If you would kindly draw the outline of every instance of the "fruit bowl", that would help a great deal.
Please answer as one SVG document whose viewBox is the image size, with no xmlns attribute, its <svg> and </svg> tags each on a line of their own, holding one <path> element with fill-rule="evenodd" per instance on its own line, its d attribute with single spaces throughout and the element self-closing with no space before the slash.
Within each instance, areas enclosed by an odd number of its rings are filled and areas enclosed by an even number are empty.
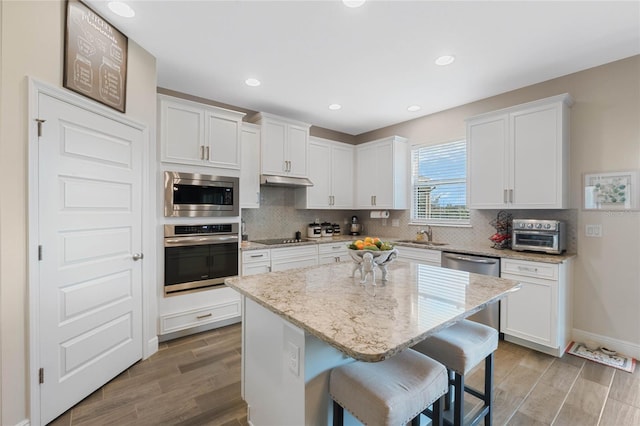
<svg viewBox="0 0 640 426">
<path fill-rule="evenodd" d="M 393 261 L 397 256 L 398 250 L 394 248 L 392 244 L 383 242 L 378 238 L 372 238 L 368 237 L 363 240 L 358 240 L 352 243 L 347 246 L 349 254 L 355 264 L 352 273 L 352 278 L 356 271 L 360 271 L 361 279 L 360 283 L 365 283 L 368 276 L 371 275 L 375 286 L 375 267 L 378 266 L 382 271 L 382 281 L 387 281 L 388 272 L 386 265 Z"/>
</svg>

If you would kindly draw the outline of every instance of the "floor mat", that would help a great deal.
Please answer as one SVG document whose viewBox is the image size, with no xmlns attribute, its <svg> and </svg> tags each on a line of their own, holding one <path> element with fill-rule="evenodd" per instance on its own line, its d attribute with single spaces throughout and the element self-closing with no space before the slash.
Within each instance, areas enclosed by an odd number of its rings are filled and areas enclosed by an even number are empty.
<svg viewBox="0 0 640 426">
<path fill-rule="evenodd" d="M 588 349 L 585 345 L 581 343 L 571 342 L 565 353 L 567 353 L 609 366 L 631 373 L 633 372 L 635 368 L 636 360 L 621 354 L 611 355 L 606 354 L 599 349 L 595 350 Z"/>
</svg>

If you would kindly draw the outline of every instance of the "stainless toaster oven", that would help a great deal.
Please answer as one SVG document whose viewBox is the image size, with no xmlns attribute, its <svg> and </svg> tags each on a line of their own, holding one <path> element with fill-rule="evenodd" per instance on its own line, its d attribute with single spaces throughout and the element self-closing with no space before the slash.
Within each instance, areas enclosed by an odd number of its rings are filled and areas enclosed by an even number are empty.
<svg viewBox="0 0 640 426">
<path fill-rule="evenodd" d="M 564 222 L 556 220 L 522 219 L 514 219 L 512 230 L 512 249 L 518 251 L 527 251 L 542 252 L 552 254 L 560 254 L 566 250 L 566 226 Z"/>
</svg>

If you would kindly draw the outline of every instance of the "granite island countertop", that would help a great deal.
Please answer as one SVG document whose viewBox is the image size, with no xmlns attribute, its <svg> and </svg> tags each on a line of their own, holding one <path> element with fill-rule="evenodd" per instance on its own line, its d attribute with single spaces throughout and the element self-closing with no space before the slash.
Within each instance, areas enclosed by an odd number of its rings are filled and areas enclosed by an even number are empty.
<svg viewBox="0 0 640 426">
<path fill-rule="evenodd" d="M 381 361 L 420 341 L 434 333 L 502 298 L 520 286 L 516 281 L 458 271 L 410 262 L 394 262 L 388 265 L 390 279 L 384 284 L 377 273 L 377 285 L 373 286 L 370 280 L 362 286 L 359 276 L 351 277 L 353 264 L 349 262 L 226 279 L 225 284 L 291 323 L 355 359 L 372 362 Z"/>
</svg>

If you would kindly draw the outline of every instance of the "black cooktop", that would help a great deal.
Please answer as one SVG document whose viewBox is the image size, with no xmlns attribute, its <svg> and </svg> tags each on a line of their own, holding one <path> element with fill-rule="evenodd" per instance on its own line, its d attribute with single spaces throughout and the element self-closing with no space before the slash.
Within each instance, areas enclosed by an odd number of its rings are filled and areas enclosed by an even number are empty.
<svg viewBox="0 0 640 426">
<path fill-rule="evenodd" d="M 252 240 L 252 242 L 258 243 L 266 245 L 287 244 L 300 243 L 307 242 L 309 241 L 304 239 L 282 238 L 276 238 L 274 239 Z"/>
</svg>

